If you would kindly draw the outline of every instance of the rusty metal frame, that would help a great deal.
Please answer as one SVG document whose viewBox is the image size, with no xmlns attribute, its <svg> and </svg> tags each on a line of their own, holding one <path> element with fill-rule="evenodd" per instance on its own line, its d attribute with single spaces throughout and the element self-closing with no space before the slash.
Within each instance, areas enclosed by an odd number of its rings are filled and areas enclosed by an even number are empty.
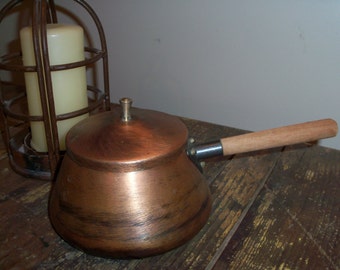
<svg viewBox="0 0 340 270">
<path fill-rule="evenodd" d="M 84 59 L 86 60 L 60 65 L 50 65 L 48 55 L 48 50 L 46 30 L 47 23 L 57 23 L 57 13 L 54 0 L 33 0 L 32 17 L 32 21 L 33 41 L 35 54 L 36 66 L 24 66 L 13 61 L 21 58 L 21 52 L 16 52 L 2 56 L 0 60 L 0 70 L 19 72 L 37 72 L 43 116 L 29 116 L 28 114 L 15 112 L 12 108 L 15 103 L 26 101 L 25 92 L 8 100 L 3 97 L 2 92 L 3 84 L 0 88 L 0 109 L 1 117 L 4 126 L 3 137 L 10 160 L 11 165 L 14 170 L 19 173 L 29 177 L 45 179 L 54 179 L 56 172 L 64 154 L 60 151 L 57 128 L 57 122 L 63 120 L 71 118 L 87 113 L 93 113 L 98 110 L 110 110 L 110 99 L 108 65 L 108 55 L 104 31 L 101 23 L 98 17 L 92 8 L 83 0 L 75 0 L 73 1 L 83 7 L 92 18 L 96 26 L 99 35 L 101 48 L 99 49 L 88 47 L 83 49 L 91 56 Z M 95 87 L 90 85 L 87 86 L 88 92 L 95 93 L 95 99 L 89 102 L 89 106 L 83 109 L 60 115 L 56 115 L 53 97 L 53 92 L 51 76 L 51 72 L 70 69 L 84 66 L 86 67 L 101 60 L 103 67 L 103 78 L 104 90 L 102 91 Z M 9 118 L 28 123 L 32 121 L 42 121 L 44 122 L 48 151 L 47 153 L 39 153 L 35 151 L 27 145 L 27 135 L 20 135 L 19 139 L 12 136 L 10 131 Z M 23 2 L 23 0 L 11 0 L 4 6 L 0 12 L 0 23 L 12 9 Z M 45 167 L 47 163 L 48 169 L 44 168 L 40 172 L 39 167 Z M 32 169 L 32 160 L 41 164 L 34 164 Z M 23 152 L 18 149 L 26 149 Z M 21 145 L 19 141 L 24 140 Z M 23 125 L 25 129 L 27 125 Z"/>
</svg>

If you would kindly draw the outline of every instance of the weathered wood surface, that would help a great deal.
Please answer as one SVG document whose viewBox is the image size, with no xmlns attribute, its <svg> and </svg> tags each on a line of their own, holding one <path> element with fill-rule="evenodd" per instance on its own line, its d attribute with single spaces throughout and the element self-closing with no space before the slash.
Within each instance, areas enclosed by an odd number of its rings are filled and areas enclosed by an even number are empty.
<svg viewBox="0 0 340 270">
<path fill-rule="evenodd" d="M 228 244 L 220 259 L 213 268 L 214 270 L 223 269 L 340 269 L 340 257 L 339 234 L 340 222 L 339 218 L 340 196 L 339 186 L 340 182 L 340 151 L 315 146 L 306 148 L 287 147 L 281 154 L 274 169 L 268 178 L 267 182 L 236 232 Z"/>
<path fill-rule="evenodd" d="M 2 144 L 0 154 L 0 269 L 203 269 L 207 268 L 224 269 L 281 269 L 290 268 L 311 269 L 311 265 L 325 269 L 336 269 L 339 265 L 339 253 L 338 236 L 339 222 L 337 216 L 339 212 L 339 191 L 338 186 L 340 167 L 340 151 L 331 150 L 320 147 L 300 148 L 268 151 L 209 160 L 204 170 L 205 175 L 210 186 L 214 202 L 211 216 L 206 225 L 196 237 L 186 244 L 162 255 L 138 260 L 117 260 L 100 258 L 88 255 L 68 245 L 55 233 L 49 222 L 47 208 L 51 183 L 24 178 L 16 174 L 9 167 L 7 157 Z M 226 127 L 184 119 L 191 135 L 201 142 L 241 133 L 242 131 Z"/>
</svg>

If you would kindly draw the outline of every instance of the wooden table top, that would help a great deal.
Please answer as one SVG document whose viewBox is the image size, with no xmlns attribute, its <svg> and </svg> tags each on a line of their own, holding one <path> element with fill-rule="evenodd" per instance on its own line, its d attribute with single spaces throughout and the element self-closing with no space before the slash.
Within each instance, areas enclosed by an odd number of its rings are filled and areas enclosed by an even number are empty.
<svg viewBox="0 0 340 270">
<path fill-rule="evenodd" d="M 0 269 L 215 269 L 340 269 L 339 218 L 340 194 L 339 190 L 340 170 L 340 151 L 313 145 L 299 145 L 221 158 L 207 159 L 204 174 L 209 184 L 213 198 L 213 209 L 210 217 L 204 228 L 189 242 L 178 248 L 161 255 L 142 259 L 118 260 L 95 257 L 84 253 L 70 246 L 55 233 L 49 221 L 47 207 L 52 182 L 25 178 L 13 172 L 10 167 L 3 143 L 0 144 Z M 238 134 L 244 132 L 235 129 L 193 120 L 183 119 L 193 137 L 199 142 L 204 142 Z"/>
</svg>

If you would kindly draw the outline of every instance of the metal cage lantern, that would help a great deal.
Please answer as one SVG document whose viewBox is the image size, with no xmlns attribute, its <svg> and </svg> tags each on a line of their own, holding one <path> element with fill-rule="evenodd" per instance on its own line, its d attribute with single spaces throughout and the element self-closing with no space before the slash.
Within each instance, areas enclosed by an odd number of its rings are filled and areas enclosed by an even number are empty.
<svg viewBox="0 0 340 270">
<path fill-rule="evenodd" d="M 0 71 L 7 74 L 17 74 L 13 77 L 24 76 L 25 83 L 19 83 L 15 80 L 2 77 L 0 81 L 0 94 L 2 126 L 1 131 L 9 158 L 11 167 L 18 173 L 28 177 L 50 180 L 54 178 L 58 167 L 65 151 L 64 138 L 69 128 L 76 123 L 92 114 L 105 110 L 110 110 L 110 105 L 107 50 L 104 32 L 100 20 L 92 8 L 84 0 L 73 0 L 78 4 L 90 15 L 97 29 L 101 48 L 84 47 L 83 28 L 78 25 L 72 25 L 59 23 L 57 17 L 59 9 L 52 0 L 32 0 L 31 25 L 20 30 L 20 36 L 21 50 L 4 54 L 1 58 Z M 101 80 L 104 89 L 102 90 L 92 85 L 88 85 L 86 77 L 87 69 L 97 63 L 102 64 L 103 71 Z M 17 7 L 22 4 L 23 0 L 11 0 L 0 10 L 0 24 Z"/>
</svg>

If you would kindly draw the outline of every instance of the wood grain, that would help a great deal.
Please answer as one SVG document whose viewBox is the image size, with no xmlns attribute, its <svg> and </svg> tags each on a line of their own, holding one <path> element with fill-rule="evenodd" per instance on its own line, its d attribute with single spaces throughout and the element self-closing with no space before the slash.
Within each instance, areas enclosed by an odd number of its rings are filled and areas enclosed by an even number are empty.
<svg viewBox="0 0 340 270">
<path fill-rule="evenodd" d="M 306 143 L 326 138 L 333 137 L 337 134 L 338 128 L 337 123 L 331 119 L 324 119 L 313 121 L 270 129 L 266 130 L 249 133 L 233 137 L 223 138 L 220 140 L 223 147 L 223 154 L 226 155 L 237 154 L 247 152 L 254 151 L 276 147 L 281 147 L 301 143 Z"/>
<path fill-rule="evenodd" d="M 315 146 L 307 148 L 296 148 L 288 147 L 282 154 L 268 181 L 243 221 L 239 229 L 233 236 L 218 262 L 213 269 L 240 269 L 244 268 L 251 269 L 339 269 L 340 261 L 339 234 L 338 230 L 340 226 L 339 215 L 340 196 L 339 187 L 340 171 L 339 166 L 340 152 L 325 148 Z"/>
</svg>

